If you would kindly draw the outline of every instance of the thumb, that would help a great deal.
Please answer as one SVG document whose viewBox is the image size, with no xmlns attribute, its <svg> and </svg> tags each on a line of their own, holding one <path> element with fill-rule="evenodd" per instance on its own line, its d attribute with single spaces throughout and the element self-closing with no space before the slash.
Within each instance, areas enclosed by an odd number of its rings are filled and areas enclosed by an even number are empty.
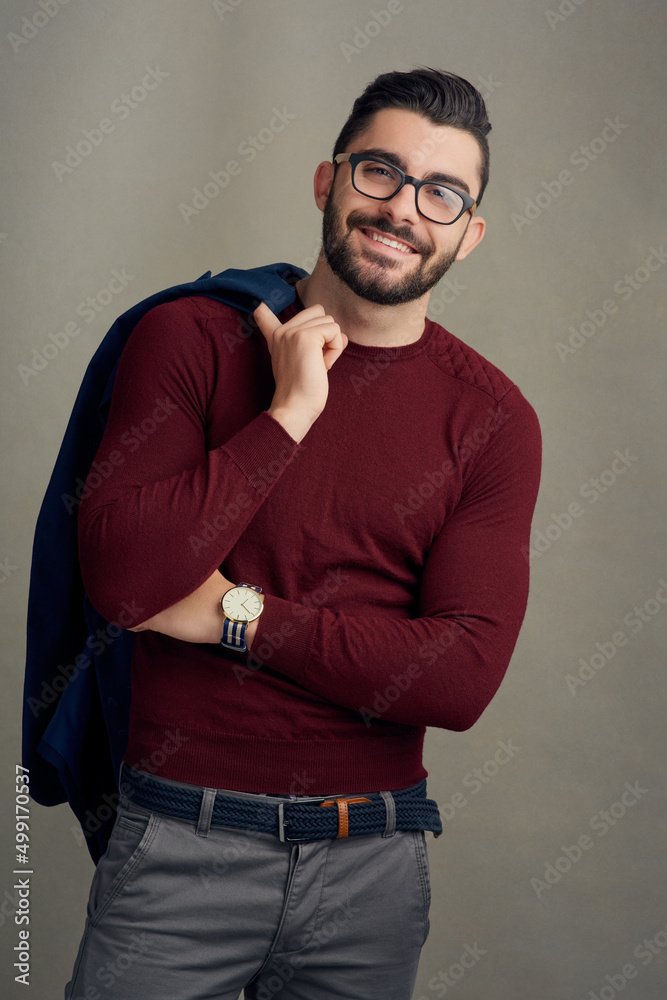
<svg viewBox="0 0 667 1000">
<path fill-rule="evenodd" d="M 276 316 L 265 302 L 261 302 L 259 306 L 254 311 L 253 316 L 260 330 L 269 342 L 272 334 L 282 325 Z"/>
</svg>

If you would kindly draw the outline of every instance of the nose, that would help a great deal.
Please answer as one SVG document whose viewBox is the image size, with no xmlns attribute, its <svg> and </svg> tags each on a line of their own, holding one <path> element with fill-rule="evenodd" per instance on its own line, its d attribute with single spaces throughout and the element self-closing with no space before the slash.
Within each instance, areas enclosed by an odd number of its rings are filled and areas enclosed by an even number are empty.
<svg viewBox="0 0 667 1000">
<path fill-rule="evenodd" d="M 416 189 L 414 185 L 408 182 L 390 199 L 381 203 L 381 212 L 395 224 L 403 222 L 413 226 L 419 222 L 420 216 L 416 206 Z"/>
</svg>

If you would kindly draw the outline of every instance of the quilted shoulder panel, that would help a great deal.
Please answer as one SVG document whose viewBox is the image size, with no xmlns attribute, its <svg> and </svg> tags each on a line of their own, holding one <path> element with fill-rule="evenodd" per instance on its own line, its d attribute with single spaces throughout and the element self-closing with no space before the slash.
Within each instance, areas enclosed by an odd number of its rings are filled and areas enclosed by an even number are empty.
<svg viewBox="0 0 667 1000">
<path fill-rule="evenodd" d="M 478 352 L 437 324 L 433 322 L 434 334 L 430 339 L 428 357 L 445 373 L 487 393 L 495 400 L 500 400 L 515 384 L 499 369 Z"/>
</svg>

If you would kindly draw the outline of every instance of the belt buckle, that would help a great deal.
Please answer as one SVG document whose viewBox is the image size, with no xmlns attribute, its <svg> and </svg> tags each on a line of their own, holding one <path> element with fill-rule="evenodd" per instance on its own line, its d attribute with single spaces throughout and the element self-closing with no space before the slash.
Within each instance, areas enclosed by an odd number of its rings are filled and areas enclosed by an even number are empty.
<svg viewBox="0 0 667 1000">
<path fill-rule="evenodd" d="M 289 826 L 289 822 L 285 818 L 285 806 L 289 806 L 293 804 L 301 804 L 313 802 L 322 802 L 327 796 L 312 796 L 314 797 L 301 798 L 288 801 L 282 801 L 278 803 L 278 834 L 280 842 L 304 842 L 309 839 L 306 837 L 288 837 L 284 827 Z"/>
<path fill-rule="evenodd" d="M 285 807 L 294 804 L 304 804 L 317 803 L 321 806 L 337 805 L 338 809 L 338 827 L 337 838 L 348 837 L 347 803 L 366 802 L 372 801 L 366 797 L 348 797 L 340 795 L 333 798 L 325 796 L 311 796 L 278 803 L 278 834 L 280 842 L 306 842 L 309 837 L 289 837 L 284 828 L 290 824 L 285 818 Z"/>
<path fill-rule="evenodd" d="M 278 834 L 280 842 L 292 841 L 291 838 L 287 837 L 285 830 L 285 821 L 284 810 L 285 802 L 282 801 L 278 803 Z"/>
</svg>

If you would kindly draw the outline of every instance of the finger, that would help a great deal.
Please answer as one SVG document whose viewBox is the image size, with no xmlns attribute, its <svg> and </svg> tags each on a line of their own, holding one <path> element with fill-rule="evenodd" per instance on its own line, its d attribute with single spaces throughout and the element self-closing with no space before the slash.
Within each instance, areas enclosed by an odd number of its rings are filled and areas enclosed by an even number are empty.
<svg viewBox="0 0 667 1000">
<path fill-rule="evenodd" d="M 323 357 L 326 369 L 329 370 L 348 345 L 348 338 L 343 332 L 339 330 L 338 335 L 331 340 L 324 348 Z"/>
<path fill-rule="evenodd" d="M 266 340 L 270 350 L 273 351 L 274 335 L 280 328 L 284 332 L 292 331 L 316 322 L 318 323 L 330 321 L 332 317 L 324 318 L 324 308 L 318 304 L 303 310 L 285 324 L 281 324 L 278 318 L 265 302 L 261 302 L 253 314 L 259 328 Z"/>
<path fill-rule="evenodd" d="M 320 316 L 316 316 L 304 321 L 297 321 L 297 316 L 283 325 L 282 329 L 286 334 L 298 331 L 312 331 L 329 338 L 331 334 L 327 334 L 327 330 L 331 327 L 331 330 L 338 329 L 336 322 L 330 315 L 324 315 Z"/>
<path fill-rule="evenodd" d="M 258 306 L 254 311 L 253 315 L 256 322 L 263 335 L 269 339 L 274 332 L 282 325 L 276 316 L 264 301 Z"/>
<path fill-rule="evenodd" d="M 345 346 L 341 339 L 344 335 L 341 330 L 339 325 L 330 317 L 326 317 L 327 323 L 323 324 L 317 326 L 317 333 L 323 337 L 324 341 L 324 346 L 339 347 L 342 349 Z"/>
<path fill-rule="evenodd" d="M 292 329 L 304 325 L 308 325 L 312 322 L 319 321 L 326 318 L 323 306 L 316 304 L 316 305 L 303 309 L 295 315 L 284 324 L 284 329 Z M 331 321 L 331 316 L 327 318 Z"/>
</svg>

